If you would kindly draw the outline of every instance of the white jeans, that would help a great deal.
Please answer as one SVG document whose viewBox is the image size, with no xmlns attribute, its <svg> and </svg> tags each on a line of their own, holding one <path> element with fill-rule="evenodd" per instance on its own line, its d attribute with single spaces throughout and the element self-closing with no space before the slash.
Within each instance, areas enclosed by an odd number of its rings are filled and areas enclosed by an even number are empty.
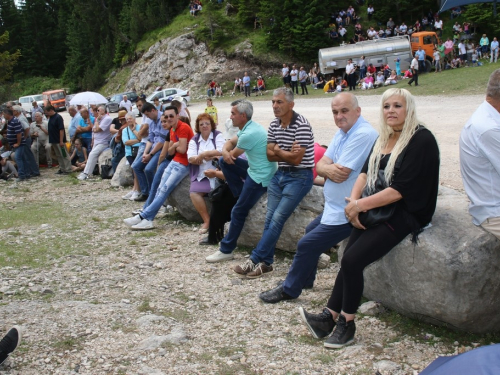
<svg viewBox="0 0 500 375">
<path fill-rule="evenodd" d="M 95 145 L 92 149 L 92 150 L 88 156 L 88 158 L 86 166 L 84 170 L 84 174 L 91 175 L 93 171 L 96 164 L 97 164 L 99 155 L 106 149 L 109 147 L 108 144 L 98 144 L 100 145 Z"/>
<path fill-rule="evenodd" d="M 500 49 L 495 49 L 497 50 L 491 51 L 490 62 L 491 63 L 492 63 L 494 59 L 495 64 L 496 63 L 498 58 L 499 50 Z"/>
</svg>

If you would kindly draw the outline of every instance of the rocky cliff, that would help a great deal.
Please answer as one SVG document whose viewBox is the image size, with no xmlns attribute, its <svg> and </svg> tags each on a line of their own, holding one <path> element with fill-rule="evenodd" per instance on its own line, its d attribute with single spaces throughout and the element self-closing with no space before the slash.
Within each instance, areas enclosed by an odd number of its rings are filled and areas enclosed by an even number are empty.
<svg viewBox="0 0 500 375">
<path fill-rule="evenodd" d="M 251 44 L 246 41 L 236 46 L 234 53 L 230 56 L 219 50 L 211 53 L 205 43 L 196 41 L 193 31 L 174 38 L 167 38 L 157 42 L 144 53 L 133 66 L 127 83 L 125 87 L 116 86 L 115 91 L 134 90 L 138 92 L 151 92 L 156 86 L 171 87 L 177 87 L 191 90 L 191 96 L 204 95 L 206 84 L 211 78 L 219 82 L 232 81 L 238 76 L 242 77 L 245 71 L 252 77 L 259 75 L 268 76 L 276 72 L 276 67 L 274 68 L 268 63 L 261 63 L 254 58 Z"/>
</svg>

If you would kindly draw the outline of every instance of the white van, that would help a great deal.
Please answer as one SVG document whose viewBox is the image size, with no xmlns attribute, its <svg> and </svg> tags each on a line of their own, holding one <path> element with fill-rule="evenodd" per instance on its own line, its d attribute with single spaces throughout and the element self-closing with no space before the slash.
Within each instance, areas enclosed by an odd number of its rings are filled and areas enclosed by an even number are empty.
<svg viewBox="0 0 500 375">
<path fill-rule="evenodd" d="M 40 93 L 39 95 L 32 95 L 24 96 L 19 98 L 19 102 L 25 112 L 31 113 L 32 107 L 32 102 L 35 101 L 37 102 L 39 107 L 43 107 L 43 97 Z"/>
</svg>

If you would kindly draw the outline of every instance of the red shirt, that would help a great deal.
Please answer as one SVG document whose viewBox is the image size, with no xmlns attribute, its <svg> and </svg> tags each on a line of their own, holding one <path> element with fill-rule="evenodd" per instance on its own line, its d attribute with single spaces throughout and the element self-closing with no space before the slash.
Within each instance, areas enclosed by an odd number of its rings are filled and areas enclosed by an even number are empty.
<svg viewBox="0 0 500 375">
<path fill-rule="evenodd" d="M 170 142 L 178 142 L 180 139 L 185 138 L 187 139 L 186 146 L 186 152 L 182 154 L 178 152 L 175 153 L 173 160 L 186 166 L 188 165 L 187 149 L 189 142 L 194 135 L 192 128 L 187 124 L 183 122 L 179 121 L 175 129 L 172 127 L 170 131 Z"/>
<path fill-rule="evenodd" d="M 368 66 L 367 71 L 368 72 L 372 74 L 376 72 L 376 68 L 373 66 L 369 67 L 371 66 Z"/>
</svg>

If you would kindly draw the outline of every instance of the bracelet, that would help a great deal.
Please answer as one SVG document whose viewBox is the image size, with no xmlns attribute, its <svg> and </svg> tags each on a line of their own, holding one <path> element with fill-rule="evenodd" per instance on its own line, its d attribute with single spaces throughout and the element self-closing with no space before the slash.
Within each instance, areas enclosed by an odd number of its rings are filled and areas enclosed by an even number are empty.
<svg viewBox="0 0 500 375">
<path fill-rule="evenodd" d="M 360 212 L 363 211 L 359 208 L 358 204 L 358 200 L 355 200 L 355 206 L 359 213 Z"/>
</svg>

